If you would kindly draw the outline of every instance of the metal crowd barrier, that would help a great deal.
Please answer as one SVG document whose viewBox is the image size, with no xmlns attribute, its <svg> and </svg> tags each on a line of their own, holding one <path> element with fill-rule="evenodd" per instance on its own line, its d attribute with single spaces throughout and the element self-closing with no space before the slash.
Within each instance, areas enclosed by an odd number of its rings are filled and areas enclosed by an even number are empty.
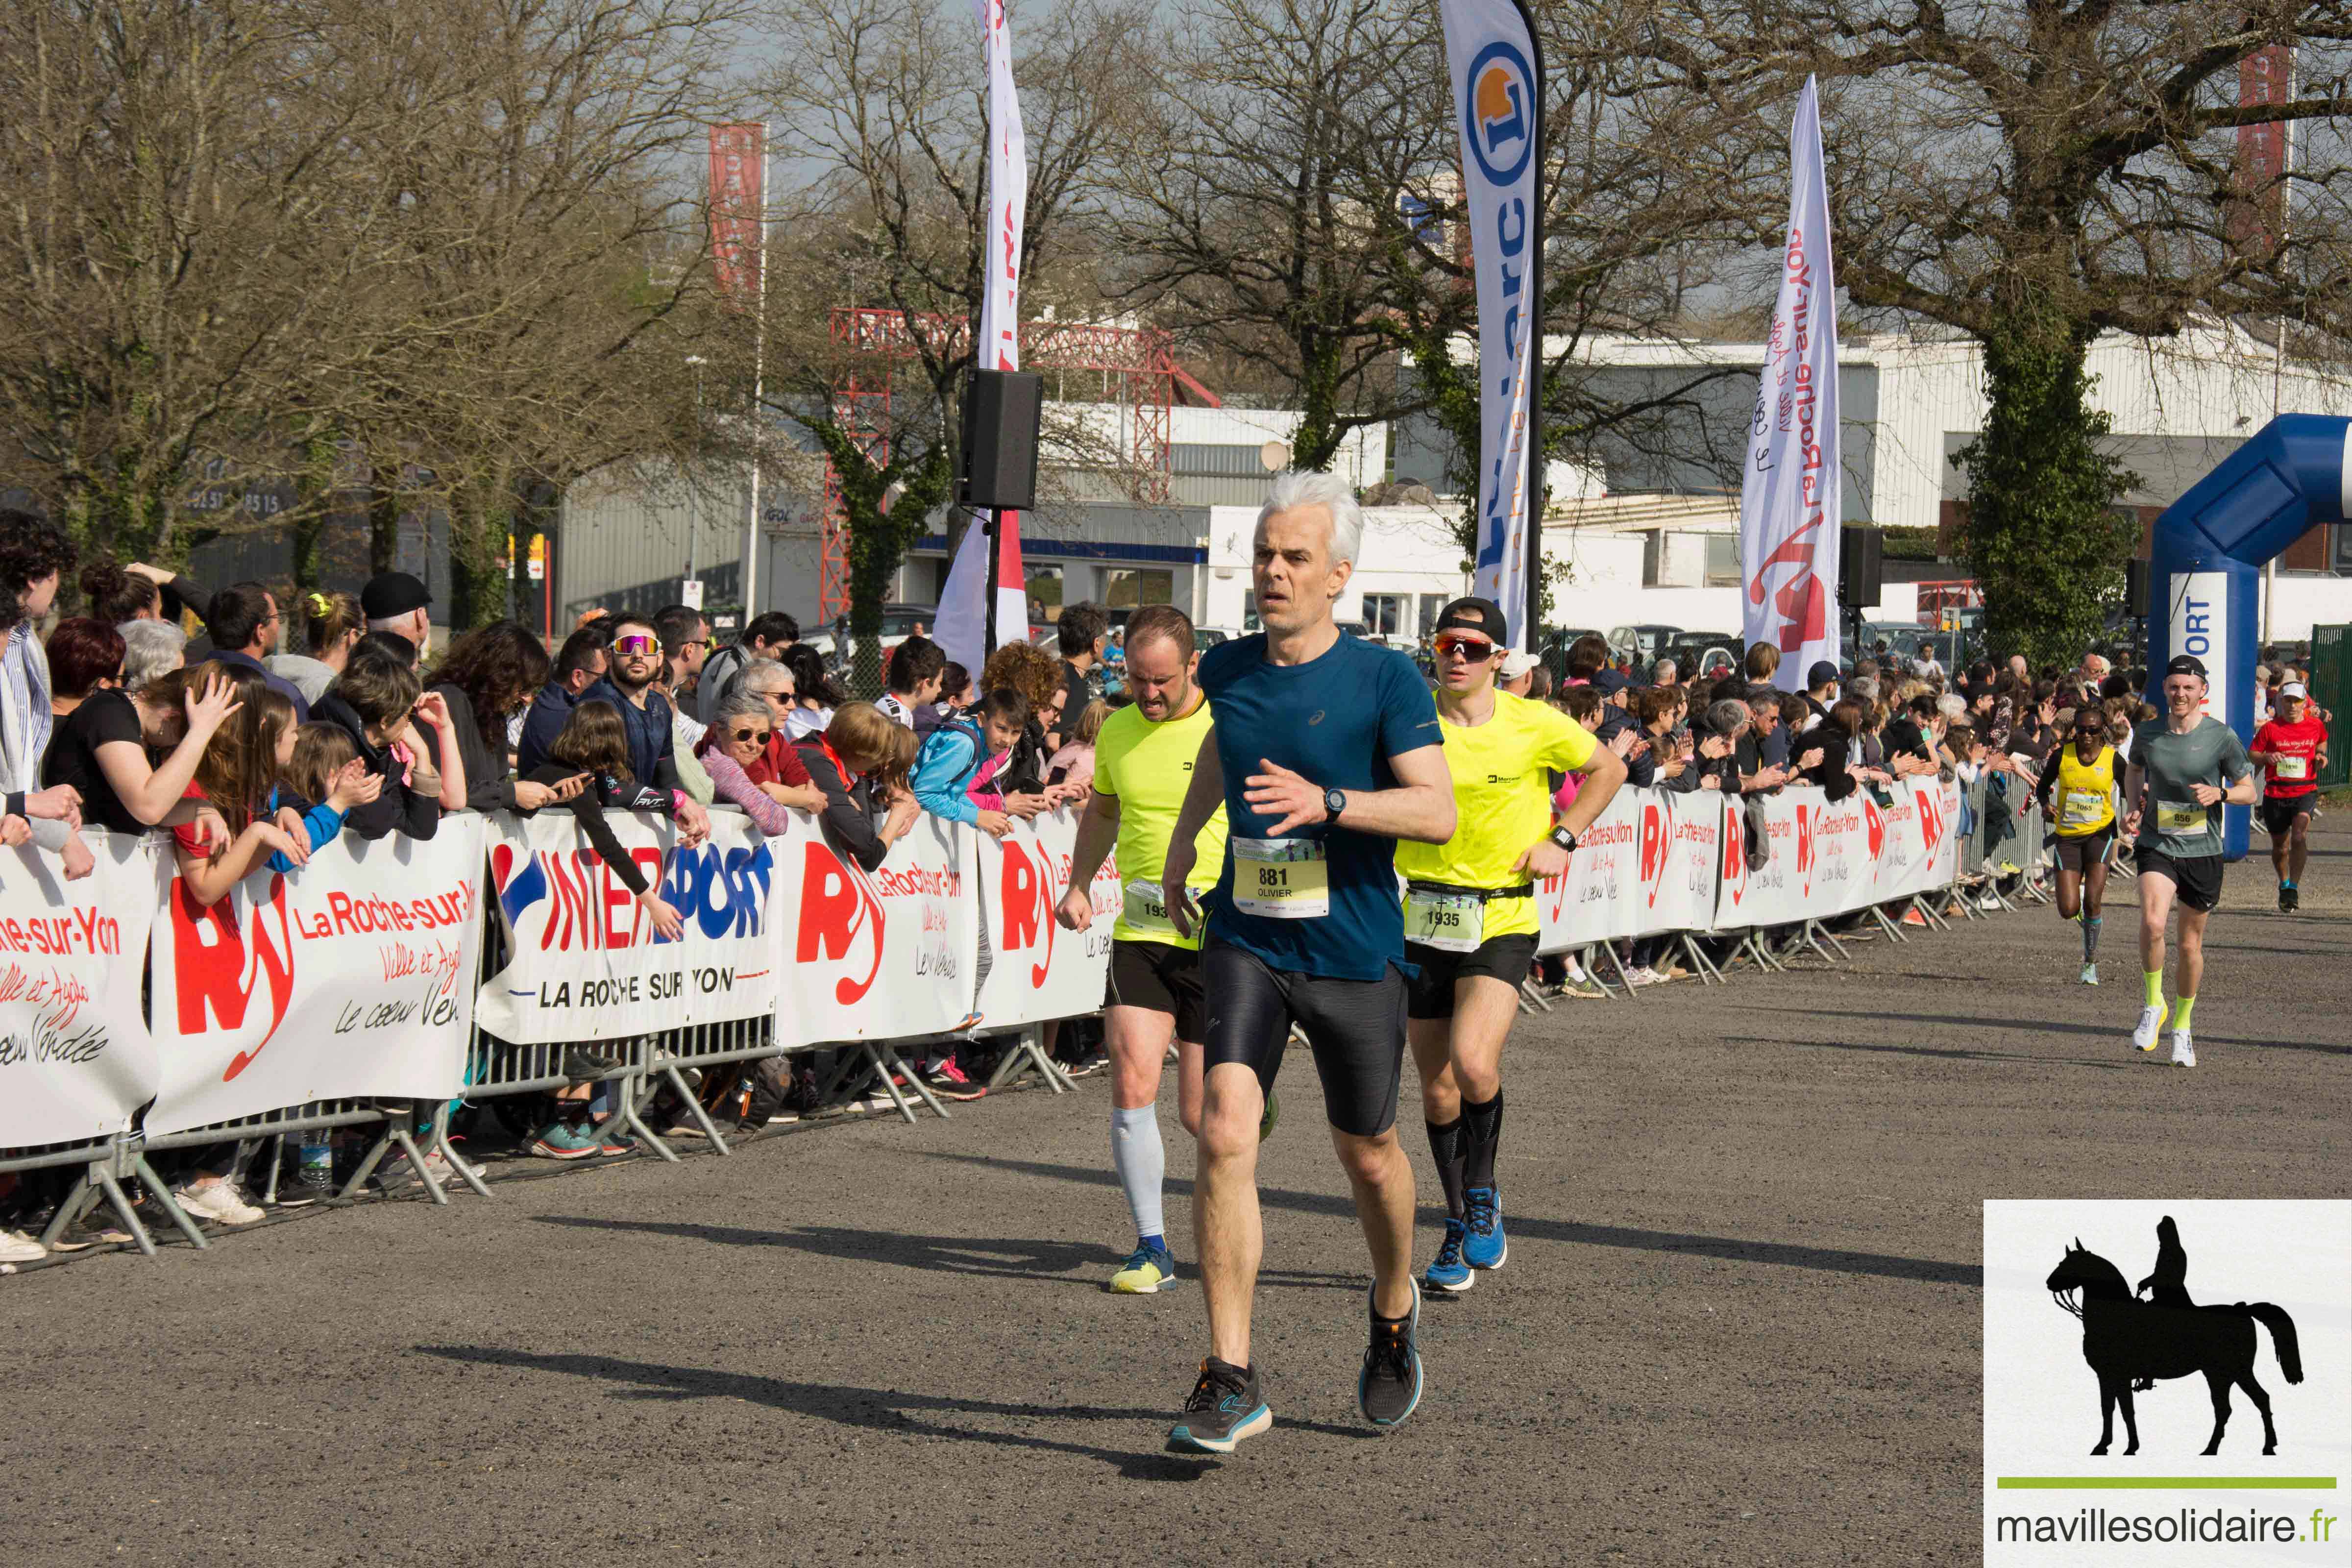
<svg viewBox="0 0 2352 1568">
<path fill-rule="evenodd" d="M 460 1100 L 423 1103 L 399 1099 L 318 1101 L 152 1138 L 136 1130 L 103 1139 L 0 1151 L 0 1174 L 79 1165 L 82 1171 L 42 1234 L 49 1243 L 98 1202 L 108 1203 L 142 1252 L 152 1258 L 158 1249 L 123 1184 L 136 1179 L 194 1247 L 205 1248 L 208 1240 L 149 1160 L 149 1153 L 237 1143 L 236 1177 L 264 1142 L 307 1131 L 376 1125 L 381 1131 L 336 1195 L 352 1198 L 396 1149 L 436 1204 L 447 1205 L 449 1194 L 426 1161 L 436 1152 L 473 1192 L 488 1197 L 489 1190 L 449 1142 L 452 1107 L 598 1082 L 611 1086 L 614 1113 L 658 1158 L 676 1164 L 679 1157 L 643 1117 L 650 1084 L 667 1084 L 720 1157 L 733 1152 L 687 1074 L 772 1057 L 838 1052 L 825 1100 L 871 1072 L 906 1121 L 916 1121 L 914 1104 L 894 1078 L 942 1119 L 950 1115 L 900 1051 L 964 1040 L 961 1035 L 777 1046 L 771 1017 L 708 1022 L 621 1040 L 531 1044 L 508 1041 L 474 1026 Z M 1988 858 L 1985 846 L 1986 781 L 1966 786 L 1975 831 L 1963 836 L 1954 883 L 1906 900 L 1938 930 L 1957 912 L 1974 919 L 1969 887 L 1990 889 L 2007 910 L 2017 908 L 1996 886 L 2003 861 L 2013 864 L 2020 887 L 2037 899 L 2030 877 L 2045 849 L 2045 826 L 2029 793 L 2000 854 Z M 1043 1049 L 1037 1026 L 1026 1026 L 990 1081 L 992 1089 L 1031 1069 L 1057 1095 L 1073 1086 Z M 1817 921 L 1807 921 L 1777 955 L 1751 931 L 1744 938 L 1761 968 L 1780 971 L 1801 948 L 1829 960 L 1851 955 Z M 1634 994 L 1610 941 L 1567 951 L 1605 992 Z M 494 906 L 486 906 L 481 973 L 492 973 L 506 962 L 505 934 Z M 1683 950 L 1703 983 L 1721 983 L 1725 976 L 1689 933 L 1681 933 Z M 566 1058 L 578 1051 L 610 1059 L 593 1075 L 567 1071 Z M 1892 941 L 1908 941 L 1899 923 L 1875 904 L 1865 909 Z M 278 1158 L 269 1153 L 264 1202 L 277 1198 Z M 1619 972 L 1618 986 L 1602 978 L 1596 956 L 1605 952 Z M 1538 996 L 1527 1007 L 1550 1008 Z"/>
</svg>

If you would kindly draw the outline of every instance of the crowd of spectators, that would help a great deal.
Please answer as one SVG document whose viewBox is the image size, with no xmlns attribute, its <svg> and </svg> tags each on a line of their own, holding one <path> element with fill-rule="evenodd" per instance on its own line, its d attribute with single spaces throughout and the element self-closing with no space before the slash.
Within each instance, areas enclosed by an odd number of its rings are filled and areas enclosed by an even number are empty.
<svg viewBox="0 0 2352 1568">
<path fill-rule="evenodd" d="M 210 905 L 257 867 L 296 869 L 339 837 L 431 838 L 450 811 L 568 812 L 656 931 L 675 936 L 680 917 L 614 836 L 610 813 L 668 819 L 688 846 L 709 834 L 711 808 L 736 810 L 772 835 L 803 812 L 844 858 L 871 870 L 927 816 L 1003 838 L 1017 822 L 1087 797 L 1095 737 L 1123 696 L 1107 616 L 1090 605 L 1064 608 L 1051 647 L 1014 640 L 971 672 L 920 635 L 890 648 L 879 701 L 852 700 L 789 616 L 762 614 L 722 647 L 698 608 L 589 615 L 554 647 L 512 620 L 470 629 L 436 649 L 430 593 L 414 575 L 380 574 L 358 594 L 311 592 L 283 606 L 269 585 L 246 581 L 214 590 L 144 563 L 89 563 L 72 614 L 58 614 L 77 552 L 60 530 L 28 513 L 0 514 L 0 844 L 37 844 L 74 879 L 96 864 L 84 831 L 165 832 L 188 899 Z M 1638 673 L 1595 636 L 1539 659 L 1514 653 L 1503 667 L 1507 690 L 1561 707 L 1625 762 L 1631 783 L 1679 792 L 1713 788 L 1754 804 L 1795 783 L 1817 784 L 1834 801 L 1927 773 L 2025 792 L 2079 711 L 2095 706 L 2118 738 L 2152 716 L 2139 678 L 2093 654 L 2067 670 L 1978 661 L 1955 677 L 1876 649 L 1851 669 L 1816 663 L 1795 692 L 1780 690 L 1777 649 L 1751 647 L 1739 668 L 1692 682 L 1667 659 Z M 577 1076 L 528 1148 L 550 1160 L 625 1152 L 632 1146 L 599 1082 L 611 1062 L 576 1052 Z M 218 1150 L 188 1161 L 178 1194 L 192 1211 L 226 1225 L 260 1218 Z M 1672 978 L 1668 942 L 1650 941 L 1622 955 L 1637 985 Z M 967 1078 L 951 1047 L 918 1068 L 950 1090 Z M 2266 663 L 2256 703 L 2303 671 Z M 1759 830 L 1743 847 L 1753 862 L 1769 852 Z M 1570 774 L 1557 784 L 1563 805 L 1580 782 Z M 1572 970 L 1566 989 L 1592 994 Z"/>
</svg>

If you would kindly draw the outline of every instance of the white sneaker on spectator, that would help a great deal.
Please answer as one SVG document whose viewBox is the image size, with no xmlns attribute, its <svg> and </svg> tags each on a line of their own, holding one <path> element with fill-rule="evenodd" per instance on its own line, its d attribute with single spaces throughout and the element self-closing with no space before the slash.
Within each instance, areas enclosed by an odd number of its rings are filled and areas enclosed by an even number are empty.
<svg viewBox="0 0 2352 1568">
<path fill-rule="evenodd" d="M 200 1217 L 212 1219 L 224 1225 L 241 1226 L 256 1223 L 266 1217 L 264 1211 L 244 1201 L 231 1184 L 223 1179 L 202 1183 L 191 1183 L 174 1190 L 173 1196 L 183 1208 Z"/>
<path fill-rule="evenodd" d="M 431 1173 L 436 1182 L 445 1185 L 463 1179 L 458 1173 L 457 1166 L 443 1155 L 438 1149 L 427 1148 L 423 1152 L 423 1168 Z M 481 1166 L 460 1161 L 457 1163 L 462 1166 L 465 1172 L 478 1179 L 482 1173 Z"/>
<path fill-rule="evenodd" d="M 2005 907 L 1998 894 L 1989 888 L 1976 902 L 1976 908 L 1984 910 L 2000 910 Z"/>
<path fill-rule="evenodd" d="M 1625 979 L 1631 987 L 1644 987 L 1660 984 L 1660 978 L 1650 966 L 1636 966 L 1627 970 Z"/>
<path fill-rule="evenodd" d="M 2197 1064 L 2190 1030 L 2177 1027 L 2172 1034 L 2170 1061 L 2175 1065 L 2193 1068 Z"/>
<path fill-rule="evenodd" d="M 37 1261 L 47 1256 L 47 1248 L 28 1234 L 14 1230 L 0 1229 L 0 1263 L 26 1263 Z"/>
</svg>

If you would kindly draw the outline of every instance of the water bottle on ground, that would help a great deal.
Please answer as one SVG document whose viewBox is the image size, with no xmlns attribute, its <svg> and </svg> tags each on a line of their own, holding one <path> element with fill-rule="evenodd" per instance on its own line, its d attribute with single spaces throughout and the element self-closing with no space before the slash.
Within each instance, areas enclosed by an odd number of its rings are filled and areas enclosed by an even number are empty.
<svg viewBox="0 0 2352 1568">
<path fill-rule="evenodd" d="M 296 1183 L 304 1192 L 322 1195 L 332 1190 L 332 1150 L 328 1130 L 319 1129 L 299 1134 Z"/>
</svg>

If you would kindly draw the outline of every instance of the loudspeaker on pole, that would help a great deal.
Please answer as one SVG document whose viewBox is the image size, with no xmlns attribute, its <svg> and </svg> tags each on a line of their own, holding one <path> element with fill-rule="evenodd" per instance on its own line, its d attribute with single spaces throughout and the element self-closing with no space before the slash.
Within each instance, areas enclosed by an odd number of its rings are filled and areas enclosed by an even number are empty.
<svg viewBox="0 0 2352 1568">
<path fill-rule="evenodd" d="M 1877 605 L 1882 597 L 1884 548 L 1882 529 L 1864 525 L 1846 525 L 1841 529 L 1839 600 L 1846 606 L 1857 608 Z"/>
<path fill-rule="evenodd" d="M 961 463 L 957 496 L 960 504 L 975 509 L 1024 510 L 1034 508 L 1037 447 L 1042 404 L 1042 376 L 1025 372 L 974 371 L 962 405 Z"/>
<path fill-rule="evenodd" d="M 2145 619 L 2148 613 L 2149 593 L 2149 561 L 2134 557 L 2126 563 L 2126 613 L 2136 619 Z"/>
</svg>

